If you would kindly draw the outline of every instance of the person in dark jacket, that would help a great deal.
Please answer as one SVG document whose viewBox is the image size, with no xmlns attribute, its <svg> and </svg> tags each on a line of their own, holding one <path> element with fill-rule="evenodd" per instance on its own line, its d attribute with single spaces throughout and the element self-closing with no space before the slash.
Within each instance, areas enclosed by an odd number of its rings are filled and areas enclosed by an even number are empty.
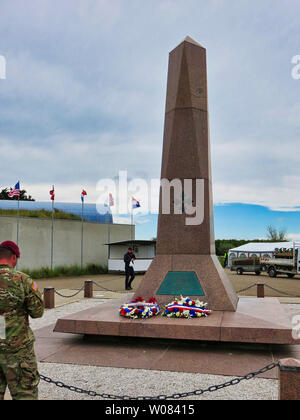
<svg viewBox="0 0 300 420">
<path fill-rule="evenodd" d="M 134 266 L 134 262 L 136 258 L 133 252 L 133 248 L 128 248 L 128 252 L 124 255 L 125 269 L 125 276 L 126 274 L 125 283 L 125 290 L 132 290 L 132 289 L 131 285 L 135 277 Z"/>
</svg>

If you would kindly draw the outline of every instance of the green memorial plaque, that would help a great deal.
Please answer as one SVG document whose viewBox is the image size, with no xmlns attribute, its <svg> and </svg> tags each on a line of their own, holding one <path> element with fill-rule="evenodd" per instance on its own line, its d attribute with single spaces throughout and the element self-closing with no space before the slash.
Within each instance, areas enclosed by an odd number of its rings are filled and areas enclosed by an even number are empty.
<svg viewBox="0 0 300 420">
<path fill-rule="evenodd" d="M 173 295 L 196 296 L 204 296 L 205 294 L 202 288 L 195 272 L 180 272 L 170 271 L 165 278 L 157 294 L 158 295 Z"/>
</svg>

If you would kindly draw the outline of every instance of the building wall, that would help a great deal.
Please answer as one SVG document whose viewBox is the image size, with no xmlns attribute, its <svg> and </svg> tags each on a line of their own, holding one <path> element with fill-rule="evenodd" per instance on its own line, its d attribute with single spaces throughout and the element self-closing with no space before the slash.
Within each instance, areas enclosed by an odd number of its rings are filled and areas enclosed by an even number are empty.
<svg viewBox="0 0 300 420">
<path fill-rule="evenodd" d="M 109 262 L 108 266 L 109 272 L 113 273 L 116 272 L 120 272 L 124 273 L 125 269 L 125 267 L 123 259 L 110 259 Z M 151 263 L 152 263 L 152 259 L 140 259 L 135 261 L 134 266 L 135 273 L 143 273 L 147 272 L 148 268 L 149 268 Z"/>
<path fill-rule="evenodd" d="M 47 219 L 20 218 L 19 225 L 19 244 L 21 252 L 21 258 L 18 265 L 18 269 L 26 268 L 31 269 L 37 269 L 43 267 L 49 267 L 51 262 L 51 220 Z M 80 266 L 81 256 L 81 221 L 67 220 L 57 220 L 54 221 L 54 267 L 59 265 L 68 266 L 76 264 Z M 83 264 L 94 263 L 108 266 L 108 246 L 106 245 L 108 241 L 108 224 L 88 223 L 84 222 L 84 231 Z M 16 242 L 17 234 L 17 218 L 8 216 L 0 216 L 0 243 L 6 240 L 11 240 Z M 117 242 L 131 239 L 131 225 L 110 225 L 110 242 Z"/>
<path fill-rule="evenodd" d="M 135 251 L 135 254 L 136 258 L 143 259 L 153 259 L 155 256 L 155 246 L 153 245 L 138 245 L 137 248 L 138 248 L 138 252 Z M 128 246 L 124 245 L 112 245 L 110 251 L 110 258 L 113 259 L 123 259 L 124 254 L 128 251 Z M 136 248 L 136 245 L 134 245 L 134 248 Z M 110 241 L 113 242 L 115 241 Z"/>
</svg>

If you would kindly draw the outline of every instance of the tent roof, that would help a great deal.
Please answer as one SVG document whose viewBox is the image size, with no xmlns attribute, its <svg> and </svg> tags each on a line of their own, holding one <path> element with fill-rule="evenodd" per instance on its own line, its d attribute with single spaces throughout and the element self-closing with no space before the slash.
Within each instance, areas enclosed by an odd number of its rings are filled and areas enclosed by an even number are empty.
<svg viewBox="0 0 300 420">
<path fill-rule="evenodd" d="M 287 242 L 267 243 L 262 243 L 258 242 L 260 243 L 249 243 L 236 248 L 230 250 L 229 252 L 274 252 L 276 248 L 285 248 L 290 249 L 288 248 L 293 248 L 293 242 Z"/>
</svg>

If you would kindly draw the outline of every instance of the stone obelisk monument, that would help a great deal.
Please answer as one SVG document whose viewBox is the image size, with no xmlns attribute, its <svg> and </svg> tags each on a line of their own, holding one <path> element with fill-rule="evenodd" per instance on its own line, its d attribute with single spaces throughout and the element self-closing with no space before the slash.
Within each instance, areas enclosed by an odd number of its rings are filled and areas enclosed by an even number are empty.
<svg viewBox="0 0 300 420">
<path fill-rule="evenodd" d="M 206 55 L 206 49 L 188 37 L 170 53 L 166 107 L 161 179 L 170 187 L 161 187 L 157 242 L 157 254 L 135 295 L 148 297 L 155 296 L 159 302 L 165 303 L 181 295 L 199 298 L 208 303 L 210 308 L 216 311 L 236 311 L 238 298 L 215 254 L 215 248 L 209 128 Z M 169 201 L 170 212 L 164 210 Z"/>
<path fill-rule="evenodd" d="M 208 303 L 213 312 L 209 317 L 189 320 L 178 319 L 155 316 L 148 320 L 142 319 L 131 320 L 120 317 L 119 308 L 124 301 L 108 302 L 58 320 L 54 332 L 90 335 L 188 340 L 255 343 L 299 344 L 300 340 L 293 338 L 291 320 L 276 298 L 257 299 L 242 297 L 239 300 L 215 254 L 213 220 L 213 208 L 207 91 L 206 50 L 190 38 L 186 38 L 170 55 L 162 167 L 162 179 L 157 244 L 157 254 L 135 294 L 147 299 L 154 295 L 160 303 L 168 303 L 180 295 L 198 298 Z M 133 297 L 125 296 L 126 302 Z"/>
</svg>

